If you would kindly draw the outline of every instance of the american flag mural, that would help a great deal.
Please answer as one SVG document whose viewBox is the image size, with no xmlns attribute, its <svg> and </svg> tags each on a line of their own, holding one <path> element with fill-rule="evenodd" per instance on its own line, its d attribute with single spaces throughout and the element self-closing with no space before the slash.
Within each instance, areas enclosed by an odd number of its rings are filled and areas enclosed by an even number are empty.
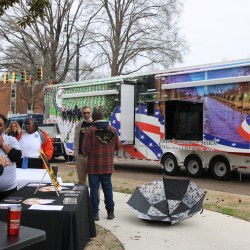
<svg viewBox="0 0 250 250">
<path fill-rule="evenodd" d="M 163 153 L 162 149 L 159 145 L 159 141 L 164 138 L 164 120 L 160 113 L 160 112 L 157 108 L 152 116 L 147 116 L 147 109 L 145 105 L 140 105 L 135 108 L 135 144 L 141 146 L 135 151 L 133 145 L 124 145 L 123 148 L 131 157 L 145 159 L 152 159 L 159 160 Z M 118 106 L 113 113 L 111 117 L 111 125 L 117 129 L 119 136 L 121 132 L 120 127 L 121 119 L 120 121 L 121 114 L 121 110 Z"/>
<path fill-rule="evenodd" d="M 250 142 L 250 113 L 242 123 L 238 129 L 238 133 L 245 139 Z"/>
</svg>

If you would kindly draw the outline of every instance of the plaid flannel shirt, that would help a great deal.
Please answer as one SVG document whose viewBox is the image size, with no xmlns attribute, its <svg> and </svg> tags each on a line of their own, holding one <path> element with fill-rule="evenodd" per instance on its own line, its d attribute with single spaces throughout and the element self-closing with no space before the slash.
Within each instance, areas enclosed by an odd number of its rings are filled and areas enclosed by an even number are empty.
<svg viewBox="0 0 250 250">
<path fill-rule="evenodd" d="M 84 155 L 88 157 L 87 164 L 88 171 L 87 169 L 88 174 L 109 174 L 114 172 L 114 152 L 118 150 L 121 146 L 120 140 L 117 131 L 114 127 L 109 125 L 107 129 L 112 131 L 116 134 L 114 140 L 106 144 L 99 141 L 95 135 L 95 131 L 98 129 L 94 126 L 90 127 L 89 129 L 85 131 L 84 139 L 82 145 L 82 150 Z"/>
</svg>

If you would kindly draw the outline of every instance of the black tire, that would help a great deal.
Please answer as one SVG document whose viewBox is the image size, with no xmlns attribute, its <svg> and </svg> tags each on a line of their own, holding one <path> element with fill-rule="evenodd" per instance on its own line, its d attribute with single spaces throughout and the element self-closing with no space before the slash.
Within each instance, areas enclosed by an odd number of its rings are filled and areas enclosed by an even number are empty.
<svg viewBox="0 0 250 250">
<path fill-rule="evenodd" d="M 187 174 L 191 177 L 196 178 L 201 177 L 203 175 L 204 171 L 201 159 L 196 155 L 189 155 L 185 160 L 184 164 L 186 169 Z"/>
<path fill-rule="evenodd" d="M 180 171 L 180 167 L 178 166 L 177 161 L 174 155 L 170 154 L 168 154 L 163 157 L 161 162 L 164 169 L 164 174 L 171 176 L 177 175 Z"/>
<path fill-rule="evenodd" d="M 232 171 L 231 171 L 229 162 L 228 161 L 225 157 L 221 156 L 215 156 L 211 161 L 209 166 L 213 176 L 215 179 L 224 181 L 230 179 L 232 175 Z"/>
</svg>

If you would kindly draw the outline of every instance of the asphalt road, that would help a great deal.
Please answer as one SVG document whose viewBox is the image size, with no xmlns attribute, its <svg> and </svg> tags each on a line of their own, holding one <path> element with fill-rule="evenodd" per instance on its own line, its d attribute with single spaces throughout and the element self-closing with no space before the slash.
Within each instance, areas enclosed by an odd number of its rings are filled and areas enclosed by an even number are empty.
<svg viewBox="0 0 250 250">
<path fill-rule="evenodd" d="M 127 179 L 142 180 L 148 182 L 161 178 L 163 171 L 160 165 L 153 162 L 152 161 L 144 162 L 136 160 L 115 160 L 115 172 L 112 176 L 119 178 Z M 239 178 L 239 174 L 235 173 L 232 178 L 228 181 L 220 181 L 213 179 L 211 175 L 207 171 L 202 178 L 194 179 L 192 180 L 203 189 L 225 192 L 236 194 L 245 195 L 250 196 L 250 174 L 242 174 L 241 182 Z M 56 162 L 59 167 L 65 168 L 69 167 L 63 160 L 57 158 Z M 185 172 L 186 171 L 181 171 L 179 176 L 172 177 L 170 176 L 167 178 L 172 178 L 189 179 Z M 70 167 L 72 170 L 72 165 Z"/>
<path fill-rule="evenodd" d="M 205 189 L 230 193 L 250 196 L 250 174 L 242 174 L 241 180 L 240 182 L 239 174 L 235 173 L 229 181 L 220 181 L 213 179 L 212 175 L 208 171 L 200 178 L 193 179 L 194 182 L 202 188 Z M 148 181 L 151 181 L 162 177 L 163 170 L 160 165 L 151 162 L 147 162 L 146 164 L 138 162 L 134 163 L 130 160 L 126 162 L 122 161 L 116 162 L 115 167 L 115 171 L 114 175 L 120 178 L 137 179 Z M 180 175 L 173 177 L 169 176 L 168 178 L 190 179 L 186 174 L 184 170 L 181 170 Z"/>
</svg>

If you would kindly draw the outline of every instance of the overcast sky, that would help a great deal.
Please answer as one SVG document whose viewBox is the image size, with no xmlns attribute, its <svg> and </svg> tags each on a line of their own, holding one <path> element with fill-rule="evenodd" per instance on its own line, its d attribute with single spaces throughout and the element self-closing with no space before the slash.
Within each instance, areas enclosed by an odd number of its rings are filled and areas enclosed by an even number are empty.
<svg viewBox="0 0 250 250">
<path fill-rule="evenodd" d="M 184 63 L 176 66 L 188 66 L 238 59 L 250 57 L 250 0 L 185 0 L 184 5 L 184 12 L 182 13 L 180 25 L 182 33 L 189 44 L 190 50 L 189 55 L 184 58 Z"/>
</svg>

